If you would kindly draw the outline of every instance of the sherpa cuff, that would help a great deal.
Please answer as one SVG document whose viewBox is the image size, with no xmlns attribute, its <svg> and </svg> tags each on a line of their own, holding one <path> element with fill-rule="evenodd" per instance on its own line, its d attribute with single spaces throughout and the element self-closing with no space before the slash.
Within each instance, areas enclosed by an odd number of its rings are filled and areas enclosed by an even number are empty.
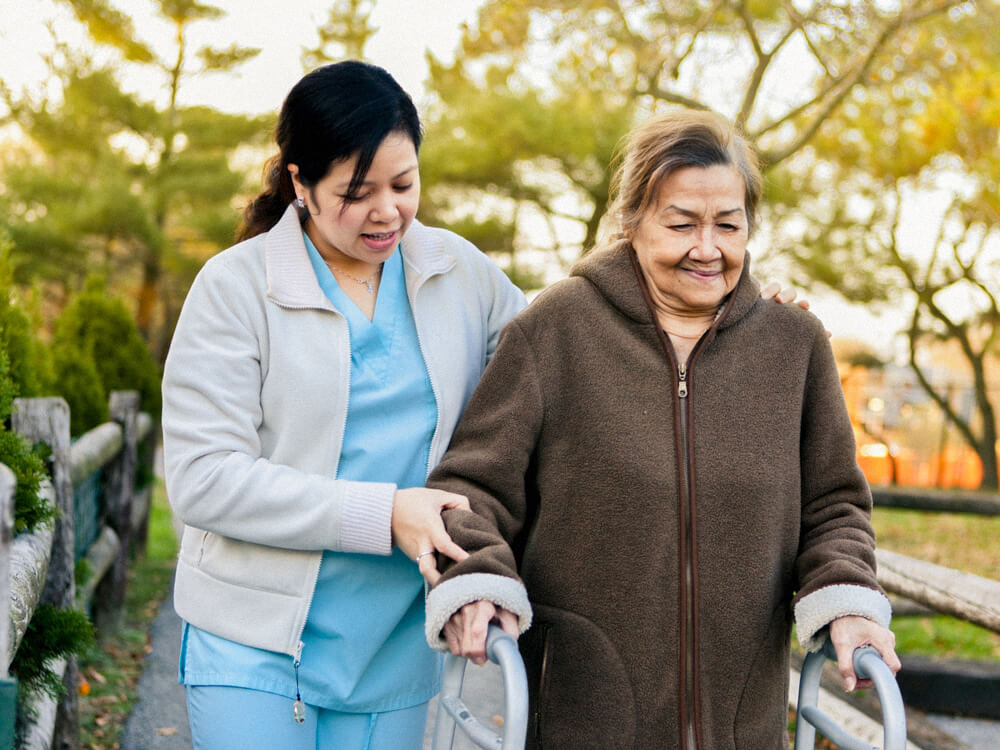
<svg viewBox="0 0 1000 750">
<path fill-rule="evenodd" d="M 808 651 L 818 651 L 825 641 L 826 633 L 825 629 L 831 622 L 839 617 L 854 615 L 864 617 L 888 628 L 891 620 L 891 606 L 888 599 L 877 590 L 852 584 L 840 584 L 822 588 L 800 600 L 795 607 L 795 615 L 797 638 L 802 648 Z"/>
<path fill-rule="evenodd" d="M 442 629 L 452 615 L 467 604 L 485 599 L 515 614 L 518 618 L 519 634 L 524 633 L 531 625 L 532 613 L 525 586 L 515 579 L 500 575 L 483 573 L 471 573 L 457 576 L 440 584 L 431 590 L 426 600 L 426 611 L 425 632 L 428 644 L 438 651 L 448 651 L 447 641 L 442 637 Z"/>
</svg>

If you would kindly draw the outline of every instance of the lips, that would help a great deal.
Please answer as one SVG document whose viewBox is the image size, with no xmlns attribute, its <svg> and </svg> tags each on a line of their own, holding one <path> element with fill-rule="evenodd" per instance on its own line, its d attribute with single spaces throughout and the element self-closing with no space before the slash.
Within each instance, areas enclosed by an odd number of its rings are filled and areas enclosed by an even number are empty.
<svg viewBox="0 0 1000 750">
<path fill-rule="evenodd" d="M 724 269 L 720 268 L 702 267 L 681 267 L 681 270 L 698 276 L 709 277 L 716 276 L 722 273 Z"/>
<path fill-rule="evenodd" d="M 363 233 L 360 235 L 365 244 L 371 249 L 378 251 L 385 250 L 395 245 L 398 238 L 398 230 L 390 232 L 374 233 Z"/>
</svg>

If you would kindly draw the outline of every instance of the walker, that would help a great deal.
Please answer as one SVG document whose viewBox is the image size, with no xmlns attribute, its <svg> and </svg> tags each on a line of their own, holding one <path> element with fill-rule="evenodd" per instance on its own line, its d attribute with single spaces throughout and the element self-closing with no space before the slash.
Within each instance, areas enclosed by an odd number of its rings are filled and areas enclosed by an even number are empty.
<svg viewBox="0 0 1000 750">
<path fill-rule="evenodd" d="M 448 653 L 445 657 L 444 672 L 435 723 L 432 750 L 448 750 L 453 747 L 455 728 L 459 726 L 477 747 L 507 750 L 519 750 L 524 749 L 528 718 L 528 690 L 526 673 L 515 640 L 498 626 L 490 625 L 485 649 L 489 660 L 499 665 L 503 680 L 504 707 L 502 733 L 495 732 L 481 723 L 461 701 L 461 694 L 467 660 Z"/>
<path fill-rule="evenodd" d="M 814 748 L 816 730 L 841 750 L 877 750 L 877 747 L 861 741 L 846 732 L 816 706 L 819 690 L 822 668 L 827 658 L 837 660 L 831 641 L 827 640 L 820 651 L 809 653 L 804 660 L 801 671 L 796 716 L 796 728 L 794 750 L 810 750 Z M 883 741 L 883 750 L 905 750 L 907 744 L 905 711 L 898 685 L 893 674 L 874 648 L 867 646 L 856 649 L 853 655 L 854 670 L 859 677 L 873 680 L 882 711 Z"/>
<path fill-rule="evenodd" d="M 504 708 L 502 733 L 495 732 L 481 723 L 461 701 L 461 694 L 467 660 L 448 653 L 445 658 L 444 674 L 435 723 L 432 750 L 449 750 L 453 745 L 456 727 L 460 728 L 477 747 L 507 750 L 523 750 L 525 743 L 528 715 L 528 694 L 526 673 L 514 639 L 495 625 L 490 625 L 486 647 L 488 659 L 500 666 L 503 680 Z M 828 639 L 822 649 L 808 654 L 802 665 L 797 705 L 794 750 L 813 750 L 817 730 L 840 750 L 879 750 L 850 735 L 817 707 L 822 668 L 827 658 L 837 659 L 832 644 Z M 881 707 L 884 731 L 883 750 L 906 750 L 906 720 L 902 698 L 894 676 L 874 647 L 861 647 L 852 656 L 858 677 L 873 680 Z"/>
</svg>

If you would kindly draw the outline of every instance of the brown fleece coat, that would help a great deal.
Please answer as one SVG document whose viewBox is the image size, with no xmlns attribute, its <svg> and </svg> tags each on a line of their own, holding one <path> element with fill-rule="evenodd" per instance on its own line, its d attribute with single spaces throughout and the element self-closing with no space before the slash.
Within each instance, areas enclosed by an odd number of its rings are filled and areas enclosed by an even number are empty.
<svg viewBox="0 0 1000 750">
<path fill-rule="evenodd" d="M 465 572 L 520 576 L 531 600 L 534 624 L 519 640 L 531 684 L 530 746 L 550 748 L 684 748 L 757 750 L 784 747 L 792 600 L 833 584 L 853 584 L 877 590 L 869 491 L 855 460 L 855 445 L 830 344 L 820 322 L 800 308 L 762 300 L 747 267 L 719 317 L 688 358 L 684 398 L 673 351 L 656 325 L 631 248 L 624 245 L 585 258 L 570 278 L 551 287 L 509 324 L 430 486 L 466 494 L 474 510 L 446 512 L 448 532 L 472 557 L 446 571 L 443 582 Z"/>
</svg>

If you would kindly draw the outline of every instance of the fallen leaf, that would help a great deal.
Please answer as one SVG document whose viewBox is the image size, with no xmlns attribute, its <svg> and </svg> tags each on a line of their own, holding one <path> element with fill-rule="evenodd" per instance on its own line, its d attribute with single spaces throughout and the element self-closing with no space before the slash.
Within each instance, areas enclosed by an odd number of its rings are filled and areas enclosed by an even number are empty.
<svg viewBox="0 0 1000 750">
<path fill-rule="evenodd" d="M 92 667 L 87 669 L 87 675 L 95 681 L 101 684 L 107 684 L 107 678 L 102 674 Z"/>
<path fill-rule="evenodd" d="M 164 727 L 155 729 L 155 731 L 158 735 L 165 736 L 171 736 L 175 735 L 178 731 L 177 727 Z"/>
</svg>

